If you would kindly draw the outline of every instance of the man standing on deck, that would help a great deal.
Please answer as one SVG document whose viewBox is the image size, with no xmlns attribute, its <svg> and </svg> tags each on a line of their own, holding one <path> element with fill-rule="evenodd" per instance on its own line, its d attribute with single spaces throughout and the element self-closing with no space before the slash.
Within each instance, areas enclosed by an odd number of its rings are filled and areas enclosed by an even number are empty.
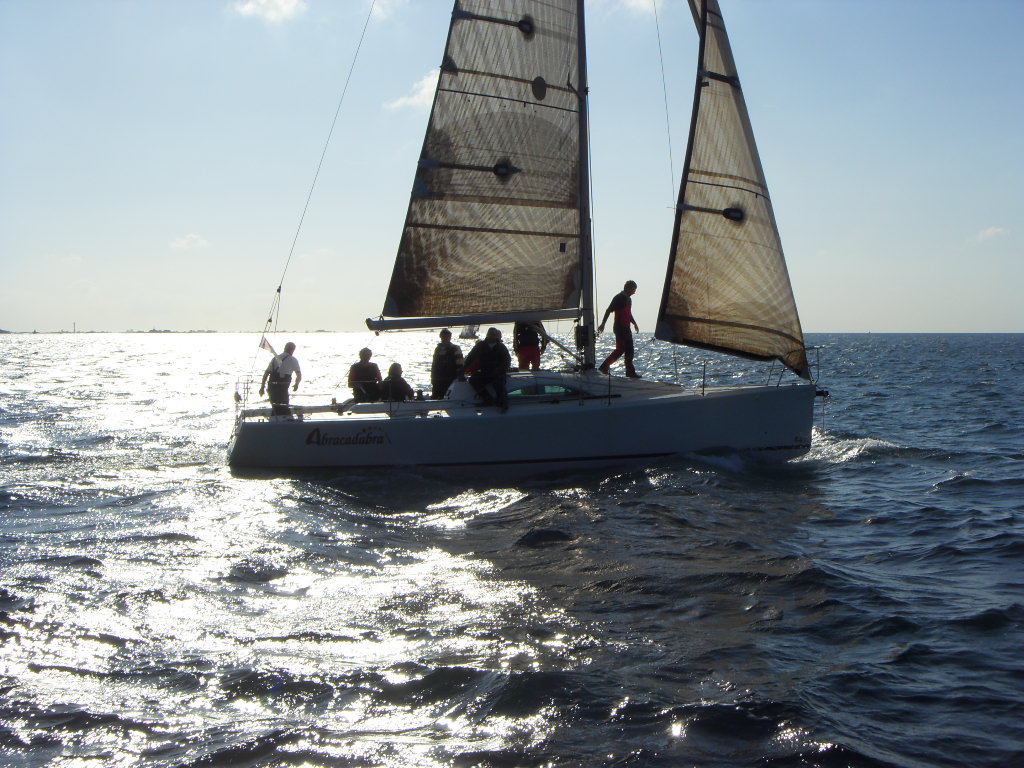
<svg viewBox="0 0 1024 768">
<path fill-rule="evenodd" d="M 632 315 L 631 308 L 632 302 L 631 297 L 637 290 L 637 283 L 629 279 L 624 285 L 624 289 L 612 299 L 598 328 L 599 333 L 604 331 L 604 327 L 609 315 L 614 312 L 613 329 L 616 342 L 616 347 L 600 366 L 599 371 L 607 375 L 610 367 L 620 356 L 624 356 L 627 377 L 634 378 L 641 378 L 636 372 L 633 364 L 634 352 L 633 338 L 630 325 L 638 331 L 638 326 Z"/>
<path fill-rule="evenodd" d="M 538 370 L 540 366 L 540 357 L 547 347 L 547 336 L 541 322 L 515 322 L 513 330 L 513 350 L 516 354 L 520 370 Z"/>
<path fill-rule="evenodd" d="M 443 399 L 448 389 L 456 379 L 463 376 L 464 366 L 464 357 L 461 347 L 451 341 L 452 334 L 449 329 L 442 329 L 439 334 L 441 340 L 436 347 L 433 355 L 431 371 L 432 399 Z"/>
<path fill-rule="evenodd" d="M 263 375 L 259 392 L 261 396 L 269 389 L 269 399 L 272 405 L 272 414 L 277 415 L 290 416 L 288 387 L 291 381 L 291 374 L 295 374 L 295 383 L 292 391 L 296 391 L 302 378 L 300 367 L 297 359 L 293 356 L 296 346 L 293 342 L 287 342 L 282 354 L 273 358 Z"/>
</svg>

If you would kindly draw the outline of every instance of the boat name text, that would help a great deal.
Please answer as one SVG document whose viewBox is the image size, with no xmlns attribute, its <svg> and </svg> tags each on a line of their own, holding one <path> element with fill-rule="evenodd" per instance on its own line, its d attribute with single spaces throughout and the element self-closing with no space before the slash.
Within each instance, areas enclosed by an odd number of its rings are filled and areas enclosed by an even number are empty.
<svg viewBox="0 0 1024 768">
<path fill-rule="evenodd" d="M 306 439 L 306 445 L 329 446 L 346 446 L 381 445 L 385 444 L 385 436 L 380 432 L 367 427 L 353 435 L 333 435 L 316 428 L 309 433 Z"/>
</svg>

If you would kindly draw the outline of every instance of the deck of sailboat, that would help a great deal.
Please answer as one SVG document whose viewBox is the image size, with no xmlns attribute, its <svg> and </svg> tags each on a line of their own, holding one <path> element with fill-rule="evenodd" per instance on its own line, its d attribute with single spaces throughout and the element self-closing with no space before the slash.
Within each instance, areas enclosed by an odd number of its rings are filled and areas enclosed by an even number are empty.
<svg viewBox="0 0 1024 768">
<path fill-rule="evenodd" d="M 530 406 L 589 401 L 616 401 L 623 403 L 638 400 L 646 401 L 661 398 L 715 397 L 729 393 L 760 388 L 760 385 L 740 385 L 705 387 L 683 387 L 672 382 L 607 376 L 592 370 L 584 372 L 539 370 L 513 372 L 508 376 L 509 410 Z M 322 404 L 292 404 L 290 417 L 274 416 L 270 407 L 241 408 L 238 415 L 240 420 L 258 420 L 275 422 L 317 420 L 329 421 L 374 419 L 421 418 L 425 416 L 505 415 L 499 408 L 480 403 L 466 382 L 456 382 L 447 398 L 399 401 L 357 402 L 351 399 L 338 402 L 336 398 Z"/>
</svg>

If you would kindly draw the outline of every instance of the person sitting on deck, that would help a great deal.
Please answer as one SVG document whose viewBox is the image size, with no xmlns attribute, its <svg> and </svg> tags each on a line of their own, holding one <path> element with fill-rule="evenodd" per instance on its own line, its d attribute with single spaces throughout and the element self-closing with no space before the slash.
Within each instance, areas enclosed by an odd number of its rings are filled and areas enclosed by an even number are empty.
<svg viewBox="0 0 1024 768">
<path fill-rule="evenodd" d="M 401 365 L 396 362 L 389 367 L 388 375 L 383 381 L 380 387 L 381 400 L 386 401 L 399 401 L 412 400 L 416 399 L 416 393 L 408 383 L 402 376 L 403 369 Z"/>
<path fill-rule="evenodd" d="M 484 405 L 498 405 L 504 413 L 508 408 L 506 385 L 506 378 L 511 366 L 511 356 L 506 346 L 502 343 L 500 330 L 492 327 L 487 332 L 485 339 L 477 342 L 466 358 L 465 372 L 469 377 L 469 382 L 482 400 Z"/>
<path fill-rule="evenodd" d="M 359 361 L 351 366 L 348 377 L 348 385 L 352 390 L 354 399 L 358 402 L 374 402 L 380 400 L 380 386 L 382 379 L 380 371 L 376 364 L 369 362 L 373 352 L 368 348 L 363 348 L 359 353 Z"/>
</svg>

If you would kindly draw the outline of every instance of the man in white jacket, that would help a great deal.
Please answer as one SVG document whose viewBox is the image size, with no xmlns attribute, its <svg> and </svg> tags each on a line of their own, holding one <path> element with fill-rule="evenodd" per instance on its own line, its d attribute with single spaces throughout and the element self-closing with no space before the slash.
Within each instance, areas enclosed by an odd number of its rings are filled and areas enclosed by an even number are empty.
<svg viewBox="0 0 1024 768">
<path fill-rule="evenodd" d="M 292 391 L 296 391 L 302 378 L 299 363 L 293 354 L 296 348 L 294 342 L 288 342 L 285 346 L 282 354 L 274 357 L 271 361 L 263 375 L 259 392 L 261 396 L 268 391 L 274 415 L 291 415 L 289 405 L 289 386 L 292 374 L 296 374 Z"/>
</svg>

